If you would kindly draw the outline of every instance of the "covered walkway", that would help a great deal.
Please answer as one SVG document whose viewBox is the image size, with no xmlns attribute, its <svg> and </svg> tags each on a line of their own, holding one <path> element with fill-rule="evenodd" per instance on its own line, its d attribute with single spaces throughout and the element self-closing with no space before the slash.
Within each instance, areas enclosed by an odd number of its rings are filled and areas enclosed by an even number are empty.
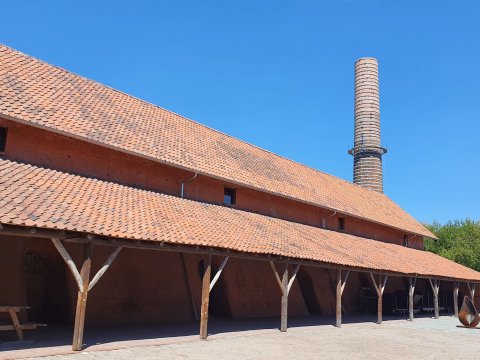
<svg viewBox="0 0 480 360">
<path fill-rule="evenodd" d="M 480 281 L 480 273 L 428 252 L 301 224 L 222 206 L 212 205 L 88 178 L 2 159 L 0 159 L 1 196 L 0 219 L 0 233 L 7 245 L 26 237 L 33 240 L 32 244 L 49 244 L 54 247 L 69 269 L 77 295 L 72 350 L 81 350 L 84 343 L 85 318 L 89 293 L 102 285 L 103 276 L 112 271 L 117 258 L 129 248 L 146 253 L 156 252 L 181 257 L 183 269 L 174 273 L 200 272 L 198 298 L 189 278 L 185 277 L 189 299 L 194 317 L 200 320 L 200 338 L 206 339 L 209 332 L 208 323 L 211 292 L 218 288 L 233 259 L 238 259 L 250 268 L 261 262 L 264 266 L 253 281 L 261 281 L 259 288 L 264 288 L 266 281 L 275 284 L 271 291 L 279 305 L 280 331 L 287 332 L 289 302 L 298 290 L 294 290 L 298 282 L 297 275 L 316 269 L 323 269 L 330 279 L 325 283 L 333 288 L 335 303 L 335 325 L 340 328 L 344 311 L 342 298 L 354 274 L 362 274 L 374 290 L 373 294 L 377 302 L 377 322 L 382 323 L 384 291 L 390 282 L 399 278 L 408 280 L 408 313 L 411 320 L 414 316 L 414 302 L 417 279 L 423 279 L 431 288 L 433 295 L 432 311 L 437 319 L 440 313 L 439 299 L 440 289 L 447 283 L 453 291 L 454 312 L 458 312 L 458 295 L 460 283 L 466 284 L 470 296 L 474 297 L 476 283 Z M 112 283 L 108 289 L 113 295 L 146 279 L 133 279 L 128 284 Z M 94 248 L 102 248 L 102 262 L 92 267 Z M 193 254 L 201 260 L 191 267 L 183 260 L 184 254 Z M 236 282 L 239 290 L 229 298 L 244 298 L 243 291 L 248 284 Z M 306 307 L 314 294 L 302 291 Z M 161 291 L 163 283 L 150 285 L 153 292 Z M 153 263 L 148 272 L 157 272 L 159 264 Z M 311 276 L 312 287 L 319 282 L 317 276 Z M 143 260 L 131 256 L 130 263 Z M 181 318 L 185 313 L 169 314 Z M 163 282 L 173 280 L 164 275 Z M 130 304 L 124 304 L 126 314 Z"/>
</svg>

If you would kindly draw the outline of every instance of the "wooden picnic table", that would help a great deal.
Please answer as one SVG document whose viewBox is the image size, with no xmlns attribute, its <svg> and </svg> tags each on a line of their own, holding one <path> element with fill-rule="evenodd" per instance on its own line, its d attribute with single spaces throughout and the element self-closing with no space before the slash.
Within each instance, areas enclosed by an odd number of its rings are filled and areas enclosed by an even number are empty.
<svg viewBox="0 0 480 360">
<path fill-rule="evenodd" d="M 18 318 L 17 313 L 21 311 L 21 310 L 25 310 L 29 308 L 28 306 L 0 306 L 0 313 L 9 313 L 12 323 L 13 324 L 0 324 L 0 331 L 11 331 L 15 330 L 19 341 L 24 341 L 23 330 L 33 330 L 40 326 L 45 326 L 44 324 L 34 323 L 25 323 L 21 324 Z"/>
</svg>

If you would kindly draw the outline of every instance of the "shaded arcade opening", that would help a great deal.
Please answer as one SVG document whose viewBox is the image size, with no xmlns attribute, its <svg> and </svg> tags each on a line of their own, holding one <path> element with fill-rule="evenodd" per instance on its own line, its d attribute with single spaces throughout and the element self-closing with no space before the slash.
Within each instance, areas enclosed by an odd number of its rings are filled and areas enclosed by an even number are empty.
<svg viewBox="0 0 480 360">
<path fill-rule="evenodd" d="M 98 283 L 89 293 L 86 311 L 84 344 L 88 345 L 118 341 L 186 336 L 198 337 L 202 290 L 202 280 L 205 270 L 205 256 L 197 254 L 124 248 Z M 4 273 L 0 305 L 28 305 L 29 309 L 19 313 L 20 321 L 42 323 L 48 326 L 24 332 L 27 342 L 11 344 L 16 338 L 14 331 L 0 331 L 1 346 L 32 347 L 71 344 L 76 311 L 77 289 L 75 281 L 64 261 L 49 239 L 4 236 L 0 238 L 0 272 Z M 278 329 L 280 325 L 281 301 L 282 294 L 268 261 L 232 258 L 228 261 L 210 294 L 208 334 L 264 329 Z M 288 297 L 288 327 L 335 324 L 336 297 L 335 270 L 314 266 L 301 265 Z M 371 277 L 365 272 L 351 271 L 342 296 L 342 322 L 377 321 L 377 297 Z M 408 295 L 408 280 L 402 277 L 389 277 L 383 295 L 383 313 L 386 318 L 406 318 Z M 433 296 L 428 280 L 418 279 L 415 292 L 422 297 L 415 305 L 416 315 L 432 316 L 429 309 Z M 112 251 L 112 247 L 95 245 L 92 258 L 92 276 L 100 269 Z M 439 305 L 445 314 L 452 312 L 452 285 L 443 281 Z M 79 269 L 83 258 L 83 244 L 63 242 L 65 247 Z M 225 259 L 213 255 L 211 276 L 212 280 Z M 10 319 L 2 314 L 1 322 L 6 323 Z M 294 274 L 294 265 L 289 265 L 289 273 Z"/>
</svg>

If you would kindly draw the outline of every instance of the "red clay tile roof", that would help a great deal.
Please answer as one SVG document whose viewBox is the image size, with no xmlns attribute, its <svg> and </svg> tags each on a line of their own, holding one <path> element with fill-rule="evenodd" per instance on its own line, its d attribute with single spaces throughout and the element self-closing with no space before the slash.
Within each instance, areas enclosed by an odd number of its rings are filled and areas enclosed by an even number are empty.
<svg viewBox="0 0 480 360">
<path fill-rule="evenodd" d="M 353 216 L 424 236 L 435 238 L 433 234 L 386 196 L 289 160 L 204 126 L 171 112 L 18 52 L 0 44 L 0 116 L 23 122 L 119 150 L 252 188 L 334 210 Z"/>
<path fill-rule="evenodd" d="M 0 158 L 0 223 L 84 232 L 109 237 L 155 241 L 162 241 L 166 243 L 219 248 L 248 253 L 267 254 L 298 259 L 304 259 L 365 269 L 393 272 L 409 275 L 435 276 L 480 282 L 480 273 L 428 252 L 300 224 L 221 206 L 208 204 L 92 179 L 6 160 Z"/>
</svg>

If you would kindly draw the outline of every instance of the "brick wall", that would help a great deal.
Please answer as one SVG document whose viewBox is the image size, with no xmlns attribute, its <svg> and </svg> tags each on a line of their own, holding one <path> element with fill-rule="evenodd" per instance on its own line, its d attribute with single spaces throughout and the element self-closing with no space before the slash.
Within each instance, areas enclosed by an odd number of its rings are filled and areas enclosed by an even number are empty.
<svg viewBox="0 0 480 360">
<path fill-rule="evenodd" d="M 26 162 L 41 166 L 62 170 L 150 190 L 158 191 L 179 196 L 182 182 L 191 177 L 194 173 L 163 164 L 126 154 L 93 144 L 9 121 L 0 119 L 0 126 L 8 126 L 8 138 L 5 158 Z M 246 210 L 322 228 L 324 222 L 327 229 L 338 230 L 338 215 L 331 211 L 255 190 L 230 184 L 210 177 L 200 176 L 194 180 L 185 184 L 185 197 L 201 201 L 219 204 L 223 203 L 223 187 L 234 187 L 237 192 L 235 208 Z M 403 244 L 403 232 L 385 226 L 345 216 L 345 232 L 373 239 Z M 423 248 L 423 238 L 417 237 L 410 240 L 410 247 Z"/>
<path fill-rule="evenodd" d="M 86 326 L 137 323 L 156 323 L 193 321 L 200 313 L 201 285 L 200 255 L 140 249 L 123 249 L 113 264 L 89 294 L 87 307 Z M 72 275 L 49 239 L 43 239 L 0 236 L 0 288 L 0 304 L 29 305 L 28 317 L 30 321 L 38 321 L 50 324 L 73 324 L 77 297 L 77 289 Z M 267 261 L 230 258 L 210 297 L 210 316 L 215 317 L 230 317 L 234 318 L 280 316 L 281 293 Z M 289 316 L 314 314 L 319 315 L 333 315 L 335 311 L 335 271 L 315 266 L 302 266 L 289 295 Z M 343 311 L 347 315 L 366 310 L 360 302 L 360 288 L 371 287 L 370 279 L 367 273 L 350 272 L 342 299 Z M 407 282 L 405 277 L 389 277 L 384 296 L 384 307 L 385 315 L 392 307 L 396 290 L 406 291 Z M 112 251 L 111 247 L 94 246 L 91 279 Z M 79 268 L 83 252 L 81 244 L 64 244 Z M 428 280 L 418 279 L 416 293 L 430 290 Z M 220 265 L 222 258 L 214 256 L 212 260 L 212 277 Z M 452 282 L 441 282 L 441 291 L 446 290 L 451 298 Z M 33 257 L 36 263 L 44 266 L 31 265 L 33 272 L 25 262 L 28 256 Z M 367 306 L 375 311 L 376 299 L 372 289 L 373 297 Z M 460 293 L 465 293 L 466 289 L 463 285 Z M 375 313 L 369 312 L 374 320 Z M 292 265 L 289 269 L 291 275 L 293 269 Z M 280 274 L 283 269 L 278 265 Z"/>
<path fill-rule="evenodd" d="M 87 326 L 110 324 L 173 322 L 193 321 L 196 313 L 200 317 L 201 291 L 201 273 L 199 264 L 204 258 L 200 255 L 139 249 L 123 249 L 109 269 L 89 293 L 87 305 L 86 322 Z M 73 324 L 77 297 L 76 284 L 72 275 L 50 240 L 43 239 L 0 236 L 0 256 L 4 255 L 0 264 L 1 282 L 0 304 L 29 305 L 28 317 L 30 321 L 37 321 L 52 324 Z M 230 258 L 211 295 L 210 312 L 211 316 L 246 317 L 279 316 L 281 295 L 268 262 Z M 294 315 L 304 315 L 308 314 L 300 288 L 295 283 L 289 297 L 289 314 Z M 91 274 L 91 279 L 112 251 L 113 247 L 94 246 Z M 75 264 L 80 269 L 83 255 L 82 244 L 64 243 Z M 35 257 L 44 270 L 29 275 L 25 265 L 26 255 Z M 212 257 L 212 277 L 220 265 L 222 258 Z"/>
</svg>

